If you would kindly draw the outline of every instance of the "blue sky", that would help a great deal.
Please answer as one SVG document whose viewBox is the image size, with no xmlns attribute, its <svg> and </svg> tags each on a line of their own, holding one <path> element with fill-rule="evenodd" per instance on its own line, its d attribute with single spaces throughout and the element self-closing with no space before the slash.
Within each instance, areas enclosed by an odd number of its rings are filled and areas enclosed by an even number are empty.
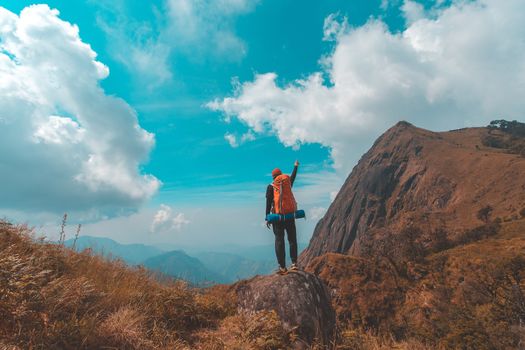
<svg viewBox="0 0 525 350">
<path fill-rule="evenodd" d="M 403 119 L 433 130 L 483 125 L 502 115 L 510 119 L 521 119 L 525 108 L 522 101 L 524 87 L 523 46 L 525 23 L 519 14 L 524 6 L 520 1 L 402 1 L 181 0 L 131 1 L 48 1 L 46 6 L 29 7 L 33 1 L 3 0 L 0 17 L 0 82 L 0 93 L 0 123 L 4 139 L 0 159 L 3 170 L 0 207 L 8 218 L 42 227 L 41 231 L 52 237 L 62 212 L 70 213 L 71 224 L 83 222 L 85 234 L 108 236 L 123 242 L 220 245 L 232 243 L 243 245 L 271 242 L 272 237 L 262 225 L 265 187 L 274 166 L 290 172 L 295 158 L 302 162 L 296 188 L 299 204 L 309 213 L 309 220 L 300 223 L 301 239 L 307 242 L 315 224 L 358 159 L 384 130 Z"/>
</svg>

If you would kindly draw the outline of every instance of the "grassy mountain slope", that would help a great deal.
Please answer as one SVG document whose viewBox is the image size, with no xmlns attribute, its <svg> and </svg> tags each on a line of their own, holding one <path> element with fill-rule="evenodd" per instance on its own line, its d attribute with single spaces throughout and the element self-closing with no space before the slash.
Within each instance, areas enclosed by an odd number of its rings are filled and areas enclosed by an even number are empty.
<svg viewBox="0 0 525 350">
<path fill-rule="evenodd" d="M 400 339 L 415 339 L 440 348 L 491 349 L 517 349 L 525 340 L 523 322 L 525 315 L 525 218 L 504 224 L 496 235 L 451 247 L 440 251 L 402 259 L 383 256 L 358 257 L 333 253 L 326 254 L 313 260 L 306 270 L 318 274 L 332 289 L 334 296 L 333 300 L 341 326 L 356 329 L 367 329 L 384 334 L 389 333 Z"/>
<path fill-rule="evenodd" d="M 366 330 L 396 339 L 423 342 L 429 347 L 467 349 L 519 349 L 525 342 L 525 180 L 525 161 L 520 148 L 525 135 L 507 135 L 507 131 L 487 128 L 473 128 L 437 133 L 417 128 L 407 123 L 399 123 L 379 138 L 354 169 L 326 214 L 317 226 L 309 246 L 300 258 L 308 271 L 318 274 L 331 288 L 340 327 L 355 330 Z"/>
<path fill-rule="evenodd" d="M 153 278 L 147 270 L 136 267 L 132 268 L 117 260 L 110 261 L 86 251 L 80 253 L 56 244 L 48 244 L 33 238 L 33 232 L 26 227 L 0 222 L 0 349 L 172 349 L 179 350 L 202 349 L 259 349 L 288 348 L 291 343 L 290 335 L 283 331 L 282 324 L 273 312 L 261 312 L 249 315 L 236 313 L 236 299 L 223 286 L 205 291 L 189 288 L 186 283 L 166 280 L 162 283 Z"/>
<path fill-rule="evenodd" d="M 505 139 L 501 131 L 487 128 L 470 128 L 445 132 L 433 132 L 415 127 L 405 122 L 400 122 L 382 135 L 362 158 L 349 176 L 325 215 L 317 225 L 308 247 L 302 254 L 300 260 L 306 264 L 312 259 L 325 253 L 349 253 L 357 256 L 361 254 L 362 239 L 379 239 L 384 236 L 394 234 L 409 226 L 416 226 L 421 229 L 421 240 L 431 241 L 434 232 L 442 229 L 450 240 L 490 219 L 500 218 L 507 221 L 518 217 L 525 206 L 525 158 L 508 148 L 495 148 L 487 139 Z M 479 216 L 481 210 L 488 208 L 486 217 Z"/>
<path fill-rule="evenodd" d="M 16 226 L 0 221 L 0 349 L 147 349 L 193 350 L 228 349 L 265 350 L 276 349 L 291 349 L 295 339 L 294 333 L 287 332 L 284 325 L 275 312 L 263 311 L 248 314 L 239 312 L 233 286 L 215 286 L 209 289 L 193 289 L 183 282 L 165 279 L 161 282 L 147 270 L 139 267 L 130 267 L 118 260 L 108 260 L 89 251 L 79 253 L 60 245 L 47 243 L 34 238 L 33 231 L 23 226 Z M 377 337 L 372 334 L 348 330 L 339 333 L 330 349 L 337 350 L 360 349 L 370 350 L 405 349 L 424 349 L 422 344 L 414 341 L 395 342 L 391 339 Z M 322 350 L 320 346 L 314 343 L 310 350 Z"/>
</svg>

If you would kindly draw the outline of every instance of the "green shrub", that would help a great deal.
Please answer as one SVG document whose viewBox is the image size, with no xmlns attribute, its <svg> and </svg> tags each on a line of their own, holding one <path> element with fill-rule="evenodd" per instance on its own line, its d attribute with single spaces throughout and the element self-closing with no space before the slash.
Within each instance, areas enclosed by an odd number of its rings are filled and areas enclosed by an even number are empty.
<svg viewBox="0 0 525 350">
<path fill-rule="evenodd" d="M 493 209 L 493 207 L 489 205 L 487 205 L 479 210 L 477 213 L 477 218 L 482 221 L 486 223 L 487 223 L 490 221 L 490 217 L 492 213 Z"/>
<path fill-rule="evenodd" d="M 457 239 L 456 244 L 466 244 L 477 241 L 494 236 L 499 232 L 501 226 L 496 223 L 487 223 L 489 224 L 482 225 L 466 231 Z"/>
</svg>

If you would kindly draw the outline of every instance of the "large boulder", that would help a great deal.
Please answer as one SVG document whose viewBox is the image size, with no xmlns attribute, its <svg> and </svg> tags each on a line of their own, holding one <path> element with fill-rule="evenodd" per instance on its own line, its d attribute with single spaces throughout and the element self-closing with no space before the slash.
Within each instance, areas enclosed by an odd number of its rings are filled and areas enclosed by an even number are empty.
<svg viewBox="0 0 525 350">
<path fill-rule="evenodd" d="M 295 345 L 295 349 L 305 349 L 315 341 L 323 344 L 328 345 L 333 335 L 335 327 L 335 313 L 332 307 L 328 290 L 321 280 L 313 274 L 301 271 L 294 271 L 284 275 L 273 275 L 257 276 L 249 280 L 239 282 L 234 286 L 240 311 L 251 312 L 266 310 L 275 310 L 283 322 L 284 328 L 288 331 L 294 330 L 298 337 Z"/>
</svg>

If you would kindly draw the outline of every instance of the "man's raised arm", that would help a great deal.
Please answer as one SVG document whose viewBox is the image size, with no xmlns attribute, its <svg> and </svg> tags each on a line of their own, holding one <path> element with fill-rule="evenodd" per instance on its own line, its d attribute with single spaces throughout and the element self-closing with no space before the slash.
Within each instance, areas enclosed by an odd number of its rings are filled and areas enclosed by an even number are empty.
<svg viewBox="0 0 525 350">
<path fill-rule="evenodd" d="M 294 181 L 296 177 L 299 164 L 298 160 L 296 160 L 294 164 L 294 168 L 290 177 L 291 185 L 292 187 L 294 182 Z"/>
</svg>

